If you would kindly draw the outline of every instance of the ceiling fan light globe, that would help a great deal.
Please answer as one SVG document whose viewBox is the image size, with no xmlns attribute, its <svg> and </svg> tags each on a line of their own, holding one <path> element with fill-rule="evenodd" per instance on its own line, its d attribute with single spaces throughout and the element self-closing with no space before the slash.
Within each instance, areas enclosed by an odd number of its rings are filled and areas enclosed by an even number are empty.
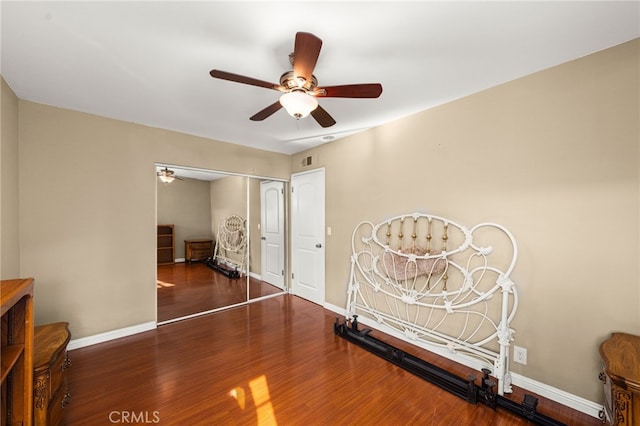
<svg viewBox="0 0 640 426">
<path fill-rule="evenodd" d="M 314 110 L 318 107 L 318 102 L 316 98 L 302 91 L 293 91 L 280 96 L 280 103 L 292 117 L 298 119 L 306 117 Z"/>
<path fill-rule="evenodd" d="M 175 178 L 172 176 L 161 174 L 159 177 L 162 182 L 165 183 L 169 183 L 173 182 Z"/>
</svg>

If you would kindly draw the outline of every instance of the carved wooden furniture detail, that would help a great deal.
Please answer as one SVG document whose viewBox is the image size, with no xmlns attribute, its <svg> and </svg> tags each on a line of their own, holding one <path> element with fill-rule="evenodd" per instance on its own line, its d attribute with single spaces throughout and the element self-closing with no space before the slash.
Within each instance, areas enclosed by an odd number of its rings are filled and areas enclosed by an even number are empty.
<svg viewBox="0 0 640 426">
<path fill-rule="evenodd" d="M 599 377 L 603 381 L 605 390 L 604 419 L 608 425 L 623 425 L 627 426 L 640 425 L 640 336 L 623 333 L 613 333 L 611 337 L 600 345 L 600 350 L 603 366 L 603 371 Z"/>
<path fill-rule="evenodd" d="M 174 263 L 175 259 L 174 227 L 174 224 L 166 224 L 162 225 L 157 225 L 157 263 L 158 265 Z"/>
<path fill-rule="evenodd" d="M 32 368 L 34 332 L 33 319 L 33 278 L 22 279 L 2 280 L 0 284 L 1 313 L 0 352 L 1 362 L 0 375 L 1 379 L 0 424 L 5 425 L 32 425 L 33 390 L 33 372 Z"/>
<path fill-rule="evenodd" d="M 202 261 L 212 256 L 213 252 L 213 239 L 199 239 L 197 240 L 185 240 L 185 261 L 188 263 L 192 261 Z"/>
<path fill-rule="evenodd" d="M 67 322 L 60 322 L 35 327 L 34 334 L 34 355 L 33 359 L 34 373 L 34 426 L 45 425 L 54 426 L 63 423 L 63 409 L 70 401 L 70 396 L 67 384 L 66 371 L 71 365 L 67 352 L 67 346 L 71 337 Z"/>
</svg>

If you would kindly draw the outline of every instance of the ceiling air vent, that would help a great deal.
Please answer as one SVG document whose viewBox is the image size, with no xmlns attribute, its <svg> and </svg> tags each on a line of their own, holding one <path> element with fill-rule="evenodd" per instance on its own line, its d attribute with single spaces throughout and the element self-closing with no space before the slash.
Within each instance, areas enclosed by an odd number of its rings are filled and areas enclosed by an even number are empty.
<svg viewBox="0 0 640 426">
<path fill-rule="evenodd" d="M 305 167 L 311 166 L 313 164 L 313 160 L 312 156 L 307 156 L 302 159 L 302 166 Z"/>
</svg>

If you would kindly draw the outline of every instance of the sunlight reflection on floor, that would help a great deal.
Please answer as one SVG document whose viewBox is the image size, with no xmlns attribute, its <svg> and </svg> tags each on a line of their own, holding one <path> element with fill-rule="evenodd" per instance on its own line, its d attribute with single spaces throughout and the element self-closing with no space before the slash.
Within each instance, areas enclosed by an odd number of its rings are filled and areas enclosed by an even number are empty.
<svg viewBox="0 0 640 426">
<path fill-rule="evenodd" d="M 263 375 L 249 382 L 249 386 L 254 403 L 257 417 L 257 424 L 260 426 L 273 425 L 277 425 L 272 406 L 266 376 Z M 240 408 L 244 410 L 246 406 L 245 390 L 241 387 L 237 387 L 230 391 L 229 395 L 237 401 Z"/>
<path fill-rule="evenodd" d="M 174 287 L 175 285 L 176 284 L 170 283 L 169 283 L 159 280 L 157 280 L 157 288 L 170 287 Z"/>
</svg>

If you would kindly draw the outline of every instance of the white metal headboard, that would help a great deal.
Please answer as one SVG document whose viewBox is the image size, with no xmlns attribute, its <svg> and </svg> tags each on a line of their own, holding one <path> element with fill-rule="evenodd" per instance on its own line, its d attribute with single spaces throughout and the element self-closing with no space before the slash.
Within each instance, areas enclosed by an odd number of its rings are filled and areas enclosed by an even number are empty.
<svg viewBox="0 0 640 426">
<path fill-rule="evenodd" d="M 498 380 L 499 395 L 512 391 L 509 369 L 508 349 L 514 332 L 509 326 L 517 310 L 518 301 L 516 289 L 510 277 L 517 258 L 517 245 L 511 233 L 502 226 L 492 223 L 484 223 L 468 228 L 444 218 L 420 213 L 413 213 L 392 218 L 378 224 L 367 221 L 360 223 L 353 232 L 350 283 L 348 289 L 347 316 L 359 315 L 359 322 L 376 322 L 376 328 L 428 348 L 433 345 L 453 353 L 470 356 L 493 368 L 493 374 Z"/>
<path fill-rule="evenodd" d="M 214 259 L 230 267 L 238 269 L 240 273 L 246 273 L 245 264 L 247 242 L 246 233 L 246 220 L 237 215 L 231 215 L 219 221 L 218 232 L 216 236 L 216 244 L 214 250 Z"/>
</svg>

